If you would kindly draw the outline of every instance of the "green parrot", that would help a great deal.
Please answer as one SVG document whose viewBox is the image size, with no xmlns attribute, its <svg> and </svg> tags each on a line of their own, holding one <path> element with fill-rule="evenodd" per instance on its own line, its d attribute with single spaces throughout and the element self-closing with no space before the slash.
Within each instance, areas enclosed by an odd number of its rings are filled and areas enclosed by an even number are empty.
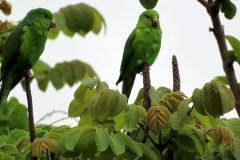
<svg viewBox="0 0 240 160">
<path fill-rule="evenodd" d="M 51 28 L 55 28 L 56 25 L 54 21 L 52 21 L 53 15 L 49 10 L 41 8 L 37 8 L 29 11 L 23 20 L 19 22 L 19 23 L 11 33 L 7 39 L 3 53 L 3 60 L 1 66 L 1 75 L 0 80 L 2 83 L 0 93 L 0 106 L 6 100 L 8 96 L 10 91 L 17 85 L 29 70 L 35 65 L 38 60 L 44 49 L 47 38 L 48 32 Z"/>
<path fill-rule="evenodd" d="M 140 16 L 137 25 L 128 38 L 125 45 L 123 56 L 120 69 L 120 75 L 118 81 L 117 79 L 116 85 L 118 85 L 122 80 L 123 82 L 122 89 L 122 93 L 126 95 L 129 98 L 133 85 L 135 80 L 136 74 L 141 72 L 143 62 L 145 62 L 150 66 L 153 64 L 159 52 L 161 46 L 161 42 L 162 32 L 160 26 L 159 19 L 159 15 L 157 11 L 153 10 L 149 9 L 151 10 L 144 11 Z"/>
</svg>

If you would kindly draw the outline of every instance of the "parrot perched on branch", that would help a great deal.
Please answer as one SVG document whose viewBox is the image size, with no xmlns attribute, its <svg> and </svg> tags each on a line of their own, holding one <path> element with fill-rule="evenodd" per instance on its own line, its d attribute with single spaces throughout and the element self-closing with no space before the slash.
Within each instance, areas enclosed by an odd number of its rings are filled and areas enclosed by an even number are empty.
<svg viewBox="0 0 240 160">
<path fill-rule="evenodd" d="M 118 85 L 122 80 L 123 82 L 122 89 L 122 93 L 126 95 L 129 98 L 135 79 L 137 73 L 140 73 L 142 70 L 142 65 L 145 61 L 150 67 L 153 64 L 159 52 L 161 46 L 161 42 L 162 32 L 160 26 L 159 19 L 159 15 L 157 11 L 153 10 L 147 10 L 142 13 L 139 18 L 137 25 L 128 38 L 125 45 L 123 56 L 121 64 L 120 73 L 119 79 L 117 80 L 116 85 Z"/>
<path fill-rule="evenodd" d="M 37 8 L 39 9 L 34 9 L 28 12 L 24 19 L 20 22 L 7 38 L 3 54 L 3 60 L 1 66 L 1 73 L 0 80 L 2 83 L 0 93 L 0 106 L 7 98 L 9 93 L 21 80 L 31 68 L 35 65 L 38 60 L 44 49 L 47 38 L 48 32 L 51 28 L 55 28 L 56 25 L 54 21 L 52 21 L 53 15 L 49 10 L 41 8 Z"/>
</svg>

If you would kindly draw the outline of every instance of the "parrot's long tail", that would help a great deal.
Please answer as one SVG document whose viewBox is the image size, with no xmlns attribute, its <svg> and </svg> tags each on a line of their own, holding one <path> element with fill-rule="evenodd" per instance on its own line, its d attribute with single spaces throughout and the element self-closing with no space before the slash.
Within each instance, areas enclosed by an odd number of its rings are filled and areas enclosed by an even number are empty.
<svg viewBox="0 0 240 160">
<path fill-rule="evenodd" d="M 2 81 L 2 84 L 0 92 L 0 106 L 2 106 L 2 105 L 6 100 L 8 96 L 11 89 L 11 85 L 10 85 L 6 83 L 10 83 L 6 81 Z"/>
<path fill-rule="evenodd" d="M 135 80 L 136 74 L 135 72 L 135 74 L 127 75 L 123 77 L 123 78 L 122 93 L 126 95 L 128 99 L 129 99 L 133 85 Z"/>
</svg>

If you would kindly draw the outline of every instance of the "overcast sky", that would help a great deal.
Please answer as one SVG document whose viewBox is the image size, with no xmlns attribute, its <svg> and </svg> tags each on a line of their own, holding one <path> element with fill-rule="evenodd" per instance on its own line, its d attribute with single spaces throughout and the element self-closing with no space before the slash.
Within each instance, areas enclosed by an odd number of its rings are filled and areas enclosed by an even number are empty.
<svg viewBox="0 0 240 160">
<path fill-rule="evenodd" d="M 174 53 L 178 59 L 181 78 L 181 89 L 187 96 L 191 96 L 194 89 L 203 87 L 204 83 L 219 75 L 223 75 L 223 70 L 216 42 L 212 34 L 208 30 L 211 25 L 211 21 L 204 8 L 195 0 L 160 0 L 158 4 L 155 8 L 160 14 L 160 21 L 163 33 L 161 51 L 156 61 L 151 68 L 151 82 L 154 87 L 164 86 L 172 88 L 171 58 Z M 119 70 L 124 46 L 127 38 L 136 25 L 139 16 L 144 9 L 137 0 L 87 0 L 83 1 L 77 0 L 60 0 L 56 1 L 50 0 L 9 0 L 13 6 L 12 15 L 4 18 L 14 21 L 22 19 L 30 9 L 41 7 L 47 8 L 54 12 L 67 5 L 82 2 L 86 3 L 96 8 L 105 18 L 107 25 L 107 34 L 102 32 L 97 36 L 91 33 L 84 38 L 76 35 L 72 38 L 67 37 L 62 34 L 54 41 L 48 40 L 43 54 L 41 58 L 53 67 L 56 62 L 69 61 L 73 59 L 78 59 L 86 62 L 92 65 L 102 80 L 107 82 L 111 88 L 116 89 L 115 83 L 119 75 Z M 35 122 L 45 114 L 54 110 L 68 110 L 68 105 L 73 98 L 73 94 L 79 84 L 75 85 L 72 89 L 67 86 L 57 92 L 50 84 L 45 94 L 37 88 L 36 81 L 32 85 L 32 89 L 35 119 Z M 240 14 L 230 21 L 226 20 L 222 17 L 222 20 L 226 33 L 240 38 Z M 134 101 L 140 87 L 142 87 L 142 76 L 138 75 L 135 82 L 131 96 L 130 102 Z M 26 104 L 26 97 L 20 85 L 11 92 L 10 96 L 16 96 L 21 102 Z M 57 115 L 43 122 L 49 123 L 65 115 Z M 240 80 L 240 70 L 238 65 L 235 65 L 237 78 Z M 236 113 L 232 112 L 228 117 L 237 117 Z M 74 124 L 74 121 L 65 121 L 64 124 Z M 239 9 L 240 1 L 234 0 Z M 116 88 L 121 90 L 121 84 Z"/>
</svg>

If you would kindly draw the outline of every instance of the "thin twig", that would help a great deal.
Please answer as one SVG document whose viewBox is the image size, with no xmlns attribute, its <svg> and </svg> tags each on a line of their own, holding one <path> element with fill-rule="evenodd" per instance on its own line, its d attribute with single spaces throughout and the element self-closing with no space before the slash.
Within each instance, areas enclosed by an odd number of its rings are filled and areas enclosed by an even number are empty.
<svg viewBox="0 0 240 160">
<path fill-rule="evenodd" d="M 25 80 L 26 92 L 28 107 L 28 114 L 29 124 L 30 140 L 31 144 L 36 138 L 35 127 L 34 122 L 33 109 L 32 98 L 30 84 L 30 78 L 31 74 L 30 70 L 28 70 L 25 76 Z"/>
<path fill-rule="evenodd" d="M 67 115 L 69 114 L 65 111 L 59 110 L 54 110 L 46 114 L 37 121 L 36 124 L 38 124 L 42 121 L 50 117 L 54 114 L 61 113 Z"/>
<path fill-rule="evenodd" d="M 149 70 L 149 66 L 145 61 L 142 65 L 143 82 L 144 92 L 144 103 L 143 105 L 146 110 L 148 110 L 151 106 L 151 100 L 149 96 L 149 92 L 151 85 Z"/>
<path fill-rule="evenodd" d="M 179 72 L 178 63 L 177 59 L 175 55 L 173 55 L 172 58 L 172 65 L 173 79 L 173 91 L 180 91 L 180 85 L 181 87 L 180 80 L 180 76 Z"/>
</svg>

